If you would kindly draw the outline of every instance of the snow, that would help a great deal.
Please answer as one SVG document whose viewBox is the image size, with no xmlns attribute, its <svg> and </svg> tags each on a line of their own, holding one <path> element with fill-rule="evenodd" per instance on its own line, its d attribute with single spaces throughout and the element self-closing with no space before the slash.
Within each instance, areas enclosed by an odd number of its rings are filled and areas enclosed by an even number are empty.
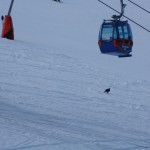
<svg viewBox="0 0 150 150">
<path fill-rule="evenodd" d="M 130 22 L 133 31 L 134 37 L 133 57 L 129 58 L 119 58 L 101 54 L 99 50 L 97 42 L 99 27 L 103 20 L 110 17 L 114 12 L 101 4 L 97 1 L 87 0 L 63 0 L 63 4 L 48 0 L 28 0 L 24 1 L 15 1 L 12 13 L 15 31 L 15 41 L 0 38 L 0 138 L 0 150 L 77 150 L 150 150 L 150 82 L 149 78 L 150 74 L 149 66 L 150 64 L 148 52 L 149 33 Z M 126 0 L 127 5 L 126 10 L 126 14 L 147 28 L 150 28 L 149 15 L 135 7 Z M 0 0 L 0 14 L 6 15 L 10 1 Z M 120 11 L 120 5 L 117 0 L 108 0 L 105 2 Z M 135 2 L 148 9 L 150 5 L 148 0 L 142 1 L 138 0 Z M 102 92 L 108 87 L 112 88 L 110 94 Z M 1 29 L 3 24 L 0 24 Z"/>
</svg>

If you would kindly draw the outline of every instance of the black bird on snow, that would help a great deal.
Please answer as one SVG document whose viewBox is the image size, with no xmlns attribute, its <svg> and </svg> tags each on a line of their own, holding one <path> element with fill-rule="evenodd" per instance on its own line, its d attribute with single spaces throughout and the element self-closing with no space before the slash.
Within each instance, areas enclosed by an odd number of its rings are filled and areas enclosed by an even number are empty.
<svg viewBox="0 0 150 150">
<path fill-rule="evenodd" d="M 105 93 L 109 94 L 110 90 L 110 88 L 106 89 L 105 89 L 104 93 Z"/>
</svg>

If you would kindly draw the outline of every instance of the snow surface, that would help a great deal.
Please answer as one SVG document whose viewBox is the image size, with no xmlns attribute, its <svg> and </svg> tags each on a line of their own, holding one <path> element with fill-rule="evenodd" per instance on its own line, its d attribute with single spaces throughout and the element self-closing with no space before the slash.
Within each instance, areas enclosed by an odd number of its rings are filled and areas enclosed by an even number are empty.
<svg viewBox="0 0 150 150">
<path fill-rule="evenodd" d="M 98 47 L 97 42 L 99 27 L 103 20 L 109 18 L 114 12 L 101 4 L 97 1 L 89 0 L 63 0 L 63 3 L 59 3 L 49 0 L 20 0 L 14 2 L 12 13 L 15 31 L 15 41 L 0 38 L 0 150 L 99 150 L 150 150 L 150 144 L 150 68 L 149 70 L 150 62 L 148 51 L 149 33 L 130 22 L 133 31 L 134 37 L 133 57 L 121 59 L 113 56 L 105 55 L 101 54 Z M 150 22 L 149 14 L 147 14 L 127 1 L 125 1 L 128 5 L 126 8 L 126 14 L 150 30 Z M 10 1 L 0 0 L 0 14 L 6 15 Z M 118 0 L 104 0 L 115 9 L 120 10 L 120 5 Z M 136 0 L 135 2 L 149 10 L 150 4 L 149 0 Z M 110 95 L 103 93 L 104 89 L 110 87 L 111 89 Z M 1 29 L 3 24 L 0 24 Z"/>
</svg>

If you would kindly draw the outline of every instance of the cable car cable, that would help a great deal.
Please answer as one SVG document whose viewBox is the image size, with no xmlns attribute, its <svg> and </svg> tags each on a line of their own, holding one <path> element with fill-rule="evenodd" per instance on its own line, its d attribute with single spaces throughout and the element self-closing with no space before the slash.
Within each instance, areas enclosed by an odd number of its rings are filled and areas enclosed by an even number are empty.
<svg viewBox="0 0 150 150">
<path fill-rule="evenodd" d="M 149 11 L 144 8 L 140 6 L 134 2 L 130 0 L 127 0 L 130 2 L 140 8 L 148 13 L 150 13 L 150 11 Z"/>
<path fill-rule="evenodd" d="M 124 15 L 123 16 L 138 26 L 142 28 L 148 32 L 150 32 L 150 30 L 149 30 L 143 26 L 133 20 L 128 17 Z M 98 0 L 98 1 L 106 6 L 111 9 L 120 14 L 120 12 L 108 5 L 102 1 L 100 0 Z"/>
</svg>

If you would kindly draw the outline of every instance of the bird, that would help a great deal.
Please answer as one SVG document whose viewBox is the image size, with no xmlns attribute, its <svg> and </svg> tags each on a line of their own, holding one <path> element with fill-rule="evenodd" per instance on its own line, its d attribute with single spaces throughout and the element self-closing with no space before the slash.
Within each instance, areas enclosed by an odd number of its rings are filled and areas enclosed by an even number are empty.
<svg viewBox="0 0 150 150">
<path fill-rule="evenodd" d="M 108 89 L 105 89 L 104 93 L 105 93 L 109 94 L 110 90 L 110 88 L 106 88 Z"/>
</svg>

